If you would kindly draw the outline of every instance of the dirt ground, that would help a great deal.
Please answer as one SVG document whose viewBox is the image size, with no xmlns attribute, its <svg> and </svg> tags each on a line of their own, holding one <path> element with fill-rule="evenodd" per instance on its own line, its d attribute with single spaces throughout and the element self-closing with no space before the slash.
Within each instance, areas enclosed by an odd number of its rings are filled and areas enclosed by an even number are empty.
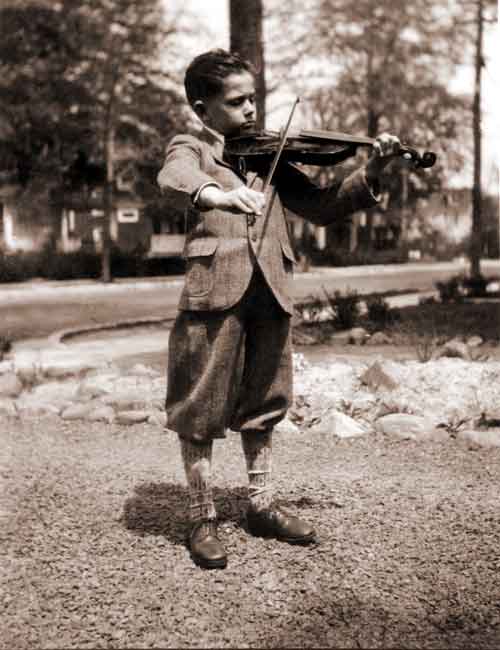
<svg viewBox="0 0 500 650">
<path fill-rule="evenodd" d="M 2 548 L 2 649 L 54 648 L 267 647 L 342 648 L 499 648 L 500 644 L 500 523 L 498 513 L 500 450 L 471 450 L 457 440 L 421 444 L 374 435 L 346 440 L 304 433 L 275 435 L 274 473 L 277 498 L 283 506 L 315 523 L 319 543 L 305 548 L 250 537 L 245 528 L 245 470 L 237 434 L 216 443 L 214 472 L 221 531 L 230 559 L 225 571 L 204 571 L 194 566 L 184 545 L 186 493 L 175 435 L 149 425 L 131 426 L 68 423 L 49 418 L 29 421 L 6 420 L 2 424 Z"/>
</svg>

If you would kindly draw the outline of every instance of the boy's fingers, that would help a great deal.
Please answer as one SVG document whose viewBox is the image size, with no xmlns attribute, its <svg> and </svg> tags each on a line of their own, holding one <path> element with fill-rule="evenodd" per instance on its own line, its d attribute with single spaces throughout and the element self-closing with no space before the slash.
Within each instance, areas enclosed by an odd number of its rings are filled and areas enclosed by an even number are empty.
<svg viewBox="0 0 500 650">
<path fill-rule="evenodd" d="M 400 149 L 400 142 L 397 137 L 387 133 L 384 133 L 377 137 L 374 143 L 373 147 L 377 155 L 381 157 L 396 155 Z"/>
<path fill-rule="evenodd" d="M 238 197 L 242 207 L 243 211 L 247 213 L 251 213 L 260 214 L 265 202 L 265 198 L 263 194 L 250 189 L 245 187 L 241 191 L 240 195 Z"/>
<path fill-rule="evenodd" d="M 244 199 L 238 196 L 235 201 L 235 208 L 247 214 L 255 213 L 256 214 L 260 214 L 260 209 L 253 203 L 247 199 Z"/>
</svg>

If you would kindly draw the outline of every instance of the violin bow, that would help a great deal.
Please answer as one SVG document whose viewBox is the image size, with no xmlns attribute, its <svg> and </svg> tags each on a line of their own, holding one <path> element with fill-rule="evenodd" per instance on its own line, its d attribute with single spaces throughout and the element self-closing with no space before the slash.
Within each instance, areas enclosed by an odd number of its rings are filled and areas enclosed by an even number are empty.
<svg viewBox="0 0 500 650">
<path fill-rule="evenodd" d="M 286 143 L 292 120 L 295 110 L 297 106 L 300 101 L 300 97 L 296 97 L 295 101 L 293 105 L 285 127 L 282 132 L 279 146 L 271 164 L 269 171 L 264 183 L 262 191 L 265 192 L 268 188 L 272 180 L 273 176 Z"/>
<path fill-rule="evenodd" d="M 270 185 L 277 166 L 286 143 L 293 116 L 297 105 L 300 101 L 300 97 L 296 97 L 289 116 L 286 125 L 281 134 L 280 143 L 272 162 L 268 173 L 263 185 L 262 192 L 265 193 Z M 269 217 L 276 193 L 276 187 L 274 187 L 272 194 L 268 201 L 263 219 L 262 236 L 255 254 L 258 257 L 262 248 L 263 236 L 267 228 Z"/>
</svg>

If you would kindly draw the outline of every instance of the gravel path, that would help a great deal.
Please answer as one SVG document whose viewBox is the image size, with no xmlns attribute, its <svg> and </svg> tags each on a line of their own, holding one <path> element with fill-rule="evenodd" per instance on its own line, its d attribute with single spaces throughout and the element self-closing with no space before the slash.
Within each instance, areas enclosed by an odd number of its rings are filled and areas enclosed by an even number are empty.
<svg viewBox="0 0 500 650">
<path fill-rule="evenodd" d="M 48 419 L 2 422 L 2 545 L 1 648 L 165 648 L 169 647 L 492 648 L 500 647 L 500 526 L 498 512 L 500 449 L 469 450 L 461 441 L 422 444 L 390 440 L 378 435 L 346 440 L 308 434 L 280 434 L 275 441 L 275 485 L 281 504 L 313 521 L 319 534 L 319 545 L 303 548 L 250 537 L 244 529 L 245 485 L 244 462 L 236 434 L 215 446 L 216 493 L 229 560 L 226 571 L 204 571 L 194 566 L 184 545 L 184 507 L 186 496 L 175 437 L 154 427 L 69 423 Z"/>
</svg>

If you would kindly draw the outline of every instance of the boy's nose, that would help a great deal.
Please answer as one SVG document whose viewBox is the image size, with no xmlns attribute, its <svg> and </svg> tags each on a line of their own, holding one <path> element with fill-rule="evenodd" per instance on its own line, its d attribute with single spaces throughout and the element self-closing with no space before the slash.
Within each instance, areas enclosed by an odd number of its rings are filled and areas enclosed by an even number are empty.
<svg viewBox="0 0 500 650">
<path fill-rule="evenodd" d="M 244 113 L 246 118 L 253 116 L 254 116 L 255 112 L 255 108 L 254 104 L 248 101 L 246 101 L 244 109 Z"/>
</svg>

